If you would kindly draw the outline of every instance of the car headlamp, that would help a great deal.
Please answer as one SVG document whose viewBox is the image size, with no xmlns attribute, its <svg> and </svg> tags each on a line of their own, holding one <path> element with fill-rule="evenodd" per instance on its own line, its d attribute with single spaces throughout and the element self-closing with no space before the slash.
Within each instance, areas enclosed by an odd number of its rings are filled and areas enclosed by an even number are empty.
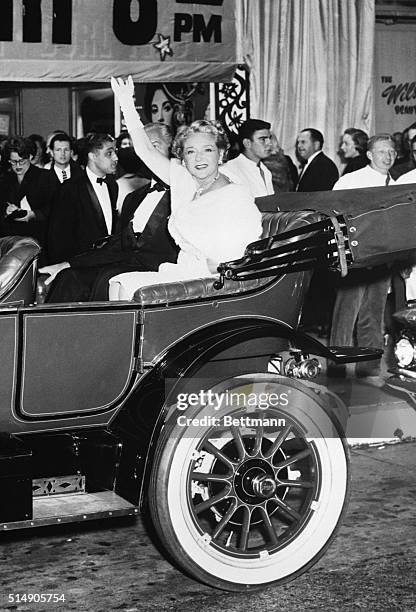
<svg viewBox="0 0 416 612">
<path fill-rule="evenodd" d="M 414 360 L 416 356 L 414 343 L 410 339 L 406 337 L 401 337 L 398 341 L 395 346 L 394 352 L 398 362 L 399 367 L 407 367 L 411 365 Z"/>
</svg>

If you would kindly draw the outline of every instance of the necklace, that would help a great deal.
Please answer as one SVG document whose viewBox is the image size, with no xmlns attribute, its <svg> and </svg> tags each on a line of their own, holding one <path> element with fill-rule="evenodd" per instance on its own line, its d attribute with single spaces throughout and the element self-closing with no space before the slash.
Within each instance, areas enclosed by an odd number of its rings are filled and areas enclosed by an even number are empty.
<svg viewBox="0 0 416 612">
<path fill-rule="evenodd" d="M 204 191 L 206 191 L 212 187 L 212 186 L 217 180 L 220 176 L 220 174 L 218 171 L 217 174 L 211 181 L 208 185 L 200 187 L 200 188 L 196 190 L 194 198 L 199 197 L 200 197 Z"/>
</svg>

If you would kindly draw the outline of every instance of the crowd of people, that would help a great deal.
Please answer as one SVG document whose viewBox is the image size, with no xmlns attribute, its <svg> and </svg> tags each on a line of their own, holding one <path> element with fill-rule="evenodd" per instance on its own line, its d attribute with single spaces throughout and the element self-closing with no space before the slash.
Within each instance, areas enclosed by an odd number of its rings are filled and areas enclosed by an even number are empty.
<svg viewBox="0 0 416 612">
<path fill-rule="evenodd" d="M 229 145 L 225 131 L 218 122 L 206 120 L 184 121 L 173 134 L 171 126 L 172 109 L 165 100 L 153 95 L 150 111 L 156 121 L 143 126 L 134 106 L 134 90 L 132 80 L 111 79 L 113 90 L 122 108 L 127 128 L 115 139 L 107 134 L 92 133 L 76 142 L 61 129 L 54 132 L 45 140 L 36 133 L 27 138 L 11 137 L 1 143 L 1 235 L 31 235 L 42 245 L 41 268 L 51 286 L 47 298 L 50 302 L 131 299 L 139 286 L 174 280 L 181 280 L 214 274 L 219 262 L 241 257 L 247 244 L 261 236 L 261 217 L 254 198 L 285 191 L 305 192 L 416 183 L 416 123 L 402 133 L 368 136 L 362 129 L 348 128 L 343 134 L 340 150 L 345 166 L 340 178 L 336 164 L 323 153 L 324 138 L 320 130 L 310 127 L 300 130 L 296 143 L 296 155 L 299 169 L 280 147 L 269 123 L 259 119 L 249 119 L 242 124 L 238 132 L 239 153 L 227 161 Z M 332 309 L 331 287 L 317 287 L 332 312 L 331 345 L 352 345 L 355 339 L 360 345 L 378 347 L 382 344 L 384 310 L 391 284 L 391 270 L 384 266 L 351 274 L 338 285 Z M 379 362 L 357 364 L 357 374 L 368 377 L 379 375 Z M 414 290 L 416 269 L 406 273 L 409 294 Z M 332 374 L 340 377 L 346 372 L 341 368 L 334 368 Z"/>
</svg>

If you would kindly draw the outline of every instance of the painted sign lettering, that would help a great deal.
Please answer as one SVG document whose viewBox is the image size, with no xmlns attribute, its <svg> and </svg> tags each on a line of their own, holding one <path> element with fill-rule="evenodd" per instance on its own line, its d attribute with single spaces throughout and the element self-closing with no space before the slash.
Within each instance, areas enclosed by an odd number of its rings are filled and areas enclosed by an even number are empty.
<svg viewBox="0 0 416 612">
<path fill-rule="evenodd" d="M 203 81 L 226 81 L 231 78 L 236 63 L 235 14 L 235 0 L 207 0 L 189 2 L 182 0 L 0 0 L 0 51 L 2 81 L 87 81 L 107 82 L 110 74 L 130 74 L 138 81 L 152 81 L 187 80 L 191 71 L 193 79 Z"/>
</svg>

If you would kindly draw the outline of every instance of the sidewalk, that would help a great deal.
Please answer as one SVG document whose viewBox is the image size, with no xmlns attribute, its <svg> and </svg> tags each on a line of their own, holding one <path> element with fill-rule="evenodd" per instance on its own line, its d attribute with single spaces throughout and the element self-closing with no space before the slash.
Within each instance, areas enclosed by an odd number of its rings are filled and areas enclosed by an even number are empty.
<svg viewBox="0 0 416 612">
<path fill-rule="evenodd" d="M 344 379 L 335 379 L 329 378 L 323 373 L 319 378 L 319 384 L 326 386 L 340 397 L 350 411 L 350 416 L 347 428 L 347 438 L 350 445 L 362 444 L 374 444 L 382 442 L 412 438 L 416 440 L 416 409 L 406 400 L 405 394 L 401 395 L 387 387 L 379 388 L 371 386 L 362 382 L 351 374 Z"/>
<path fill-rule="evenodd" d="M 313 381 L 326 387 L 340 398 L 350 410 L 350 416 L 347 427 L 347 438 L 350 445 L 367 445 L 411 439 L 416 439 L 416 404 L 412 405 L 404 393 L 392 390 L 386 384 L 383 388 L 378 388 L 365 383 L 354 375 L 355 364 L 347 364 L 347 378 L 337 378 L 327 377 L 326 372 L 327 364 L 325 358 L 318 358 L 322 368 L 320 375 Z M 381 374 L 387 381 L 390 376 L 383 356 L 381 363 Z M 327 339 L 308 332 L 319 341 L 326 344 Z"/>
</svg>

